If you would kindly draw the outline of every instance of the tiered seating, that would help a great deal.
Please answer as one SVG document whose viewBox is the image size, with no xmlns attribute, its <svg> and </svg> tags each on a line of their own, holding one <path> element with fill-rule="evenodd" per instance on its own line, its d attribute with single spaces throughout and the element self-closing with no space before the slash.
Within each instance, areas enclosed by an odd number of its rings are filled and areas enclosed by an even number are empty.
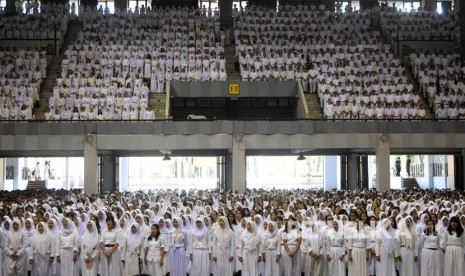
<svg viewBox="0 0 465 276">
<path fill-rule="evenodd" d="M 410 55 L 410 60 L 413 68 L 414 74 L 420 84 L 421 90 L 429 102 L 430 107 L 434 110 L 437 119 L 465 119 L 465 98 L 464 94 L 465 88 L 463 77 L 465 70 L 462 66 L 459 54 L 451 52 L 445 52 L 441 50 L 436 50 L 432 52 L 420 50 L 419 52 L 415 52 Z"/>
<path fill-rule="evenodd" d="M 312 93 L 318 92 L 321 106 L 326 119 L 420 119 L 425 117 L 426 113 L 420 102 L 420 96 L 414 90 L 413 84 L 408 81 L 405 69 L 394 55 L 389 45 L 382 45 L 379 31 L 371 31 L 370 24 L 371 12 L 338 14 L 319 8 L 298 5 L 280 7 L 279 13 L 270 8 L 253 7 L 238 17 L 235 23 L 235 33 L 238 52 L 240 59 L 242 79 L 255 81 L 286 80 L 296 80 L 301 81 L 305 91 Z"/>
<path fill-rule="evenodd" d="M 61 10 L 53 10 L 47 11 L 43 13 L 38 13 L 28 16 L 21 14 L 14 16 L 0 16 L 0 39 L 19 39 L 23 40 L 38 39 L 55 39 L 55 26 L 56 30 L 57 39 L 62 42 L 67 31 L 69 18 L 69 14 L 65 13 Z"/>
<path fill-rule="evenodd" d="M 83 30 L 74 44 L 65 51 L 61 74 L 57 79 L 57 84 L 50 99 L 49 110 L 46 115 L 46 119 L 65 120 L 110 120 L 114 119 L 133 120 L 147 120 L 154 119 L 154 112 L 148 108 L 148 92 L 165 92 L 166 81 L 211 81 L 226 80 L 224 52 L 224 32 L 220 31 L 219 17 L 205 17 L 198 9 L 178 8 L 166 8 L 137 14 L 133 13 L 121 13 L 105 16 L 98 12 L 89 12 L 82 14 Z M 150 79 L 150 86 L 146 83 Z"/>
<path fill-rule="evenodd" d="M 39 100 L 40 80 L 45 77 L 46 71 L 46 54 L 44 50 L 32 49 L 0 48 L 0 120 L 27 120 L 32 119 L 32 109 L 34 101 Z"/>
<path fill-rule="evenodd" d="M 455 40 L 456 36 L 456 31 L 455 29 L 458 24 L 458 19 L 455 13 L 443 14 L 439 14 L 419 9 L 418 11 L 413 11 L 409 13 L 398 11 L 396 8 L 385 6 L 380 13 L 380 24 L 385 36 L 393 40 Z M 397 29 L 400 32 L 397 34 Z"/>
</svg>

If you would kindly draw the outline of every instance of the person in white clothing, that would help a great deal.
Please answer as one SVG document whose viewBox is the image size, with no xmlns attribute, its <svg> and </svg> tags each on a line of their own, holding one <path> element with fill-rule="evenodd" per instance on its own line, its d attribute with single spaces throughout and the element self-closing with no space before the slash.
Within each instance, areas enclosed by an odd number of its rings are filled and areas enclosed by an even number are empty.
<svg viewBox="0 0 465 276">
<path fill-rule="evenodd" d="M 61 275 L 78 276 L 79 274 L 78 255 L 80 247 L 80 238 L 78 232 L 76 231 L 74 223 L 68 218 L 63 218 L 61 228 L 57 238 L 56 247 L 56 259 L 60 266 Z"/>
<path fill-rule="evenodd" d="M 81 259 L 81 276 L 93 276 L 97 275 L 98 271 L 98 265 L 99 251 L 100 253 L 99 246 L 100 237 L 98 231 L 98 230 L 94 221 L 89 220 L 86 225 L 86 229 L 82 237 L 81 250 L 80 249 Z"/>
<path fill-rule="evenodd" d="M 21 221 L 18 219 L 14 219 L 12 223 L 13 230 L 8 233 L 6 240 L 4 250 L 4 260 L 2 264 L 2 268 L 5 276 L 14 275 L 27 275 L 26 256 L 27 238 L 26 234 L 22 231 L 21 226 Z"/>
<path fill-rule="evenodd" d="M 274 276 L 281 276 L 281 238 L 278 232 L 277 226 L 276 222 L 271 221 L 268 225 L 267 230 L 264 234 L 262 245 L 263 245 L 262 250 L 262 259 L 265 264 L 265 275 Z"/>
<path fill-rule="evenodd" d="M 217 275 L 232 276 L 233 274 L 234 248 L 234 234 L 229 225 L 228 219 L 223 216 L 218 219 L 218 224 L 216 229 L 213 234 L 213 244 L 212 259 L 214 263 L 214 270 Z"/>
<path fill-rule="evenodd" d="M 414 228 L 413 223 L 413 219 L 409 216 L 405 217 L 407 218 L 402 219 L 399 225 L 399 229 L 396 231 L 395 238 L 397 244 L 396 248 L 397 252 L 399 269 L 399 276 L 404 276 L 411 275 L 413 276 L 418 275 L 418 241 L 417 234 Z"/>
<path fill-rule="evenodd" d="M 249 221 L 247 224 L 247 229 L 240 237 L 238 255 L 239 260 L 242 264 L 242 270 L 241 275 L 248 276 L 259 276 L 259 268 L 258 264 L 262 261 L 260 253 L 261 251 L 262 242 L 261 238 L 257 233 L 257 227 L 254 221 Z"/>
<path fill-rule="evenodd" d="M 445 255 L 444 256 L 444 275 L 465 275 L 465 257 L 463 249 L 465 245 L 465 238 L 464 229 L 461 224 L 459 217 L 453 215 L 449 222 L 449 226 L 444 236 Z"/>
<path fill-rule="evenodd" d="M 109 216 L 105 219 L 106 225 L 105 229 L 102 232 L 99 246 L 101 251 L 100 266 L 100 276 L 121 276 L 121 260 L 119 248 L 120 242 L 120 238 L 115 228 L 115 219 L 111 216 Z"/>
<path fill-rule="evenodd" d="M 54 256 L 52 245 L 53 238 L 48 232 L 46 223 L 40 222 L 37 226 L 37 230 L 31 242 L 31 249 L 29 258 L 29 262 L 32 266 L 31 276 L 35 276 L 46 275 L 50 275 Z"/>
<path fill-rule="evenodd" d="M 164 276 L 163 271 L 165 252 L 165 244 L 160 232 L 160 226 L 157 224 L 152 224 L 151 229 L 151 234 L 144 243 L 145 248 L 144 259 L 144 263 L 147 269 L 147 273 L 152 276 Z"/>
<path fill-rule="evenodd" d="M 434 221 L 430 220 L 426 223 L 426 229 L 421 233 L 420 242 L 419 242 L 422 246 L 421 257 L 420 276 L 441 276 L 443 272 L 444 256 L 441 251 L 440 240 L 440 236 L 435 230 Z"/>
<path fill-rule="evenodd" d="M 208 230 L 202 217 L 198 217 L 195 221 L 194 229 L 193 227 L 192 231 L 191 236 L 189 240 L 189 259 L 191 262 L 191 266 L 190 275 L 209 275 L 209 263 L 211 258 L 210 245 L 208 233 Z"/>
<path fill-rule="evenodd" d="M 121 255 L 121 259 L 125 266 L 124 275 L 129 276 L 136 275 L 141 273 L 141 269 L 139 265 L 139 261 L 141 257 L 142 247 L 142 243 L 144 238 L 140 231 L 140 225 L 136 222 L 134 222 L 131 227 L 129 232 L 126 237 L 123 238 L 122 244 Z"/>
</svg>

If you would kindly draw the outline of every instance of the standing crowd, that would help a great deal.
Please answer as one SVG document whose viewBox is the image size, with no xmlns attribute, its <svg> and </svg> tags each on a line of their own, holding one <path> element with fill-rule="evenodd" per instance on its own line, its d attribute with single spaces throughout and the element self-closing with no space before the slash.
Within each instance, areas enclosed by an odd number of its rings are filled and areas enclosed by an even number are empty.
<svg viewBox="0 0 465 276">
<path fill-rule="evenodd" d="M 174 276 L 235 275 L 239 272 L 248 276 L 299 276 L 303 275 L 360 276 L 370 275 L 385 276 L 428 276 L 465 275 L 465 193 L 456 191 L 438 190 L 394 191 L 383 193 L 365 191 L 285 190 L 250 190 L 243 194 L 212 191 L 151 190 L 147 192 L 134 192 L 88 195 L 78 191 L 0 192 L 0 214 L 3 218 L 0 239 L 1 275 L 48 275 L 137 275 L 143 273 L 154 276 L 169 275 Z"/>
</svg>

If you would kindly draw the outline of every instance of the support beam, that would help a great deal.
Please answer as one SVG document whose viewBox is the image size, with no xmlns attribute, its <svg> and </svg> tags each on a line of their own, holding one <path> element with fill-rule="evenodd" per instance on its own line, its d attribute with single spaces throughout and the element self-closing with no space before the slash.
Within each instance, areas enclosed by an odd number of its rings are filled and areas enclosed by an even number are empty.
<svg viewBox="0 0 465 276">
<path fill-rule="evenodd" d="M 337 185 L 340 172 L 339 173 L 338 166 L 338 162 L 336 154 L 331 156 L 324 156 L 324 189 L 326 190 L 337 189 Z"/>
<path fill-rule="evenodd" d="M 378 148 L 376 148 L 376 187 L 377 191 L 382 192 L 386 192 L 390 190 L 390 138 L 388 134 L 380 134 L 378 141 Z"/>
<path fill-rule="evenodd" d="M 98 193 L 98 167 L 97 144 L 97 136 L 94 134 L 88 134 L 83 137 L 84 151 L 84 192 L 88 194 L 94 194 Z"/>
<path fill-rule="evenodd" d="M 103 181 L 102 190 L 99 192 L 108 192 L 112 193 L 116 191 L 117 190 L 116 185 L 116 158 L 114 155 L 110 154 L 106 154 L 102 156 L 102 177 Z"/>
<path fill-rule="evenodd" d="M 245 192 L 246 188 L 246 162 L 245 145 L 244 136 L 240 134 L 236 134 L 232 136 L 233 141 L 232 142 L 232 190 L 237 191 L 241 193 Z"/>
<path fill-rule="evenodd" d="M 129 182 L 128 184 L 129 178 L 129 158 L 127 157 L 120 157 L 119 160 L 119 190 L 120 192 L 124 192 L 128 190 L 129 188 Z"/>
<path fill-rule="evenodd" d="M 359 190 L 359 186 L 358 165 L 358 158 L 357 154 L 350 153 L 352 154 L 348 154 L 348 160 L 347 158 L 348 164 L 348 172 L 347 170 L 348 178 L 348 189 L 353 191 L 354 190 Z"/>
</svg>

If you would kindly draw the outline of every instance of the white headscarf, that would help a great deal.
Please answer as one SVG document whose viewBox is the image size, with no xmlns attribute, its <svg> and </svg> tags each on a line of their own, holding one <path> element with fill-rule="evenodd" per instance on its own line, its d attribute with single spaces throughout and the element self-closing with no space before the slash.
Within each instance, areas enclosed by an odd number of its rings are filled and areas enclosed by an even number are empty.
<svg viewBox="0 0 465 276">
<path fill-rule="evenodd" d="M 232 230 L 230 229 L 228 220 L 226 216 L 221 216 L 218 221 L 221 220 L 224 222 L 224 228 L 221 228 L 219 225 L 216 229 L 214 233 L 217 239 L 220 243 L 224 251 L 228 241 L 234 234 Z"/>
<path fill-rule="evenodd" d="M 26 218 L 26 221 L 24 225 L 24 231 L 28 238 L 32 238 L 36 233 L 36 229 L 34 227 L 34 223 L 32 218 L 28 218 L 27 220 Z M 26 222 L 28 222 L 32 225 L 31 226 L 28 230 L 26 227 Z"/>
<path fill-rule="evenodd" d="M 394 249 L 394 239 L 391 235 L 388 230 L 389 229 L 391 228 L 391 223 L 389 219 L 385 218 L 379 223 L 378 236 L 381 240 L 384 248 L 388 253 L 392 253 Z"/>
<path fill-rule="evenodd" d="M 267 229 L 264 235 L 266 236 L 264 237 L 270 238 L 274 238 L 277 234 L 277 226 L 276 222 L 270 221 L 272 222 L 268 222 L 273 226 L 273 232 L 270 232 L 269 229 Z"/>
<path fill-rule="evenodd" d="M 39 253 L 37 254 L 41 255 L 48 253 L 51 253 L 52 247 L 52 243 L 53 239 L 48 230 L 46 223 L 42 222 L 40 222 L 37 226 L 37 230 L 34 236 L 31 241 L 31 244 L 34 249 L 34 253 Z M 38 229 L 39 225 L 42 225 L 44 229 L 42 233 L 40 233 Z"/>
<path fill-rule="evenodd" d="M 62 225 L 60 229 L 60 235 L 67 236 L 71 235 L 74 232 L 75 228 L 74 222 L 73 222 L 68 218 L 64 218 L 65 221 L 66 219 L 68 223 L 68 227 L 66 228 Z"/>
<path fill-rule="evenodd" d="M 198 239 L 201 239 L 208 235 L 208 230 L 205 224 L 204 219 L 203 217 L 198 217 L 195 221 L 193 230 L 192 231 L 192 235 Z M 202 224 L 200 228 L 198 228 L 196 224 L 197 224 L 198 220 Z"/>
<path fill-rule="evenodd" d="M 130 249 L 135 249 L 135 248 L 140 246 L 142 242 L 142 238 L 140 230 L 140 225 L 136 222 L 132 224 L 130 229 L 129 230 L 127 238 L 127 247 Z M 136 229 L 136 233 L 133 233 L 132 231 L 132 227 L 135 227 Z"/>
<path fill-rule="evenodd" d="M 85 231 L 82 237 L 82 243 L 86 245 L 90 248 L 93 248 L 99 244 L 99 240 L 100 240 L 97 228 L 95 222 L 90 220 L 88 223 L 91 223 L 92 227 L 92 232 L 90 232 L 87 228 L 87 224 L 85 230 Z"/>
</svg>

